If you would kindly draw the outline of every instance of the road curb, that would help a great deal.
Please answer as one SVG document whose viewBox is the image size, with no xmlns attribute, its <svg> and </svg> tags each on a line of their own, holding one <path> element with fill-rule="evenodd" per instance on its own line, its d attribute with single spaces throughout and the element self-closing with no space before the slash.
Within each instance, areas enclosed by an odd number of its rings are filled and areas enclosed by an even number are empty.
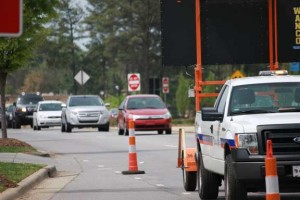
<svg viewBox="0 0 300 200">
<path fill-rule="evenodd" d="M 1 193 L 0 194 L 0 199 L 3 200 L 13 200 L 17 198 L 28 191 L 29 190 L 33 188 L 33 186 L 39 183 L 43 180 L 49 177 L 54 177 L 56 173 L 56 167 L 54 166 L 46 166 L 18 183 L 18 186 L 15 188 L 10 188 Z"/>
</svg>

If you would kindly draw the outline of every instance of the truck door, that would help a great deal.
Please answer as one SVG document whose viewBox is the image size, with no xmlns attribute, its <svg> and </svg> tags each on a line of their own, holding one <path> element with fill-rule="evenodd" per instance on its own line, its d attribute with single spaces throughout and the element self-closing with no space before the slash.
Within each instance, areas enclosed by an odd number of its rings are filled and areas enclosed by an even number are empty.
<svg viewBox="0 0 300 200">
<path fill-rule="evenodd" d="M 222 162 L 224 153 L 223 154 L 223 149 L 221 145 L 221 140 L 220 142 L 221 135 L 224 131 L 225 127 L 223 127 L 224 125 L 223 121 L 214 121 L 212 124 L 212 132 L 213 142 L 212 151 L 210 154 L 214 159 L 215 165 L 213 166 L 220 166 L 221 163 L 219 162 Z M 229 88 L 228 86 L 225 86 L 223 92 L 217 102 L 216 106 L 219 113 L 225 113 L 226 100 L 227 100 Z M 226 116 L 223 116 L 223 120 L 225 117 Z"/>
</svg>

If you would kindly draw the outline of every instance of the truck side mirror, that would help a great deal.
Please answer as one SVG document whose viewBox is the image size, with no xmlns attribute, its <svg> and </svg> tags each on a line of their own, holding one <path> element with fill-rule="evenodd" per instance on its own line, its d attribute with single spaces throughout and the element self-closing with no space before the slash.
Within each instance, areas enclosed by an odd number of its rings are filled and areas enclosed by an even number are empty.
<svg viewBox="0 0 300 200">
<path fill-rule="evenodd" d="M 203 122 L 204 121 L 222 121 L 223 119 L 223 113 L 219 113 L 216 108 L 212 107 L 205 107 L 201 109 L 201 114 Z"/>
</svg>

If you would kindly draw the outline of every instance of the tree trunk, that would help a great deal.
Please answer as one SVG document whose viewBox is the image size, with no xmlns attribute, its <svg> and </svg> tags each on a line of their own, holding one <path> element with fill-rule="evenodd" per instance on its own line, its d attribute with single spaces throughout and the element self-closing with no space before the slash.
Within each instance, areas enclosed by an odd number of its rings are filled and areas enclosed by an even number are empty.
<svg viewBox="0 0 300 200">
<path fill-rule="evenodd" d="M 5 88 L 7 76 L 7 72 L 0 72 L 0 85 L 1 101 L 1 117 L 2 115 L 1 122 L 2 138 L 5 139 L 7 138 L 7 127 L 6 123 L 5 102 L 6 102 L 5 95 Z"/>
</svg>

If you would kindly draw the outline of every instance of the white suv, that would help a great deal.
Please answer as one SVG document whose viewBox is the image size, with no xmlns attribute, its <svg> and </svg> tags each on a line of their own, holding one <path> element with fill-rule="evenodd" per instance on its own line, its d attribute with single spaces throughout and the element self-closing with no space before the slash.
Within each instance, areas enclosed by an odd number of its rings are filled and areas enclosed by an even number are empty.
<svg viewBox="0 0 300 200">
<path fill-rule="evenodd" d="M 106 107 L 110 104 L 105 104 L 99 96 L 95 95 L 73 95 L 68 98 L 65 106 L 62 111 L 62 119 L 61 132 L 71 132 L 74 127 L 80 128 L 89 127 L 97 127 L 99 131 L 109 131 L 109 113 Z"/>
</svg>

